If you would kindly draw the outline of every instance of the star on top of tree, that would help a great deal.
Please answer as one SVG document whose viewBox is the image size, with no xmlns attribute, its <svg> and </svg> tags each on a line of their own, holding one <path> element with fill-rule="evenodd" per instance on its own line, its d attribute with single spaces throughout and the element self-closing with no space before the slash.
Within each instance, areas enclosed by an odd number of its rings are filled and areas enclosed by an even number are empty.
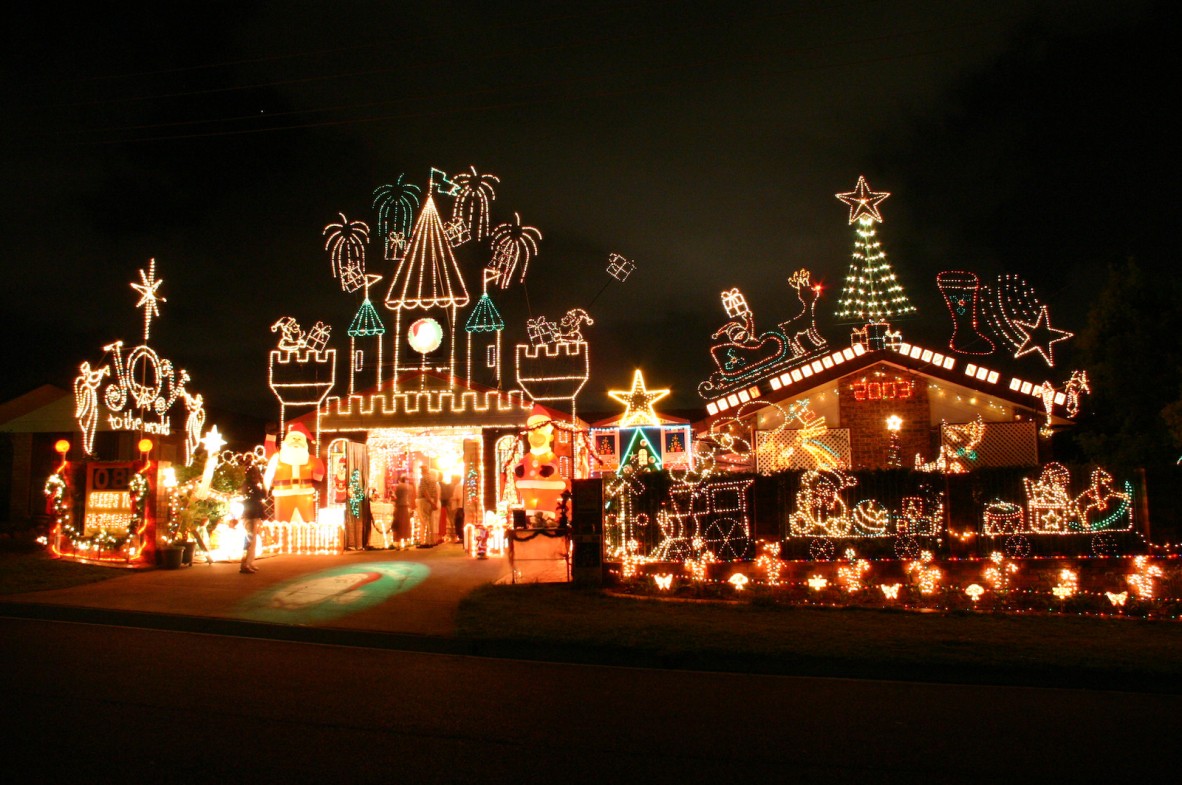
<svg viewBox="0 0 1182 785">
<path fill-rule="evenodd" d="M 136 307 L 144 307 L 144 340 L 148 340 L 152 316 L 159 317 L 158 302 L 166 302 L 165 298 L 159 296 L 156 291 L 164 281 L 155 278 L 155 259 L 151 257 L 147 273 L 142 268 L 138 271 L 141 278 L 141 283 L 130 283 L 131 287 L 140 293 L 141 297 Z"/>
<path fill-rule="evenodd" d="M 619 422 L 617 427 L 627 427 L 645 425 L 660 425 L 660 420 L 653 408 L 653 404 L 669 395 L 670 389 L 648 390 L 641 370 L 637 369 L 634 374 L 631 391 L 612 390 L 607 393 L 610 397 L 625 405 L 626 409 Z"/>
<path fill-rule="evenodd" d="M 854 190 L 850 192 L 835 194 L 836 198 L 850 206 L 850 214 L 849 223 L 853 224 L 864 215 L 872 221 L 882 222 L 882 217 L 878 210 L 878 205 L 890 196 L 890 192 L 875 192 L 871 191 L 864 177 L 860 175 Z"/>
<path fill-rule="evenodd" d="M 1036 351 L 1042 356 L 1049 366 L 1054 366 L 1053 349 L 1054 344 L 1072 338 L 1074 333 L 1062 329 L 1051 327 L 1049 320 L 1049 313 L 1047 305 L 1042 305 L 1034 324 L 1020 321 L 1013 322 L 1025 338 L 1013 357 L 1018 358 Z"/>
</svg>

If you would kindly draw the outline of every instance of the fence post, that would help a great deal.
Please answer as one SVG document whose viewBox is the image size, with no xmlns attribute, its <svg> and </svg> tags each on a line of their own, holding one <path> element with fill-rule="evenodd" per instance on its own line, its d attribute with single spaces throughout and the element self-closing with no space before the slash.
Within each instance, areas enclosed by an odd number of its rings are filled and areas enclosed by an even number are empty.
<svg viewBox="0 0 1182 785">
<path fill-rule="evenodd" d="M 1140 467 L 1135 470 L 1138 482 L 1137 514 L 1140 519 L 1143 526 L 1143 531 L 1147 546 L 1151 543 L 1151 528 L 1148 499 L 1147 484 L 1147 474 L 1144 467 Z"/>
</svg>

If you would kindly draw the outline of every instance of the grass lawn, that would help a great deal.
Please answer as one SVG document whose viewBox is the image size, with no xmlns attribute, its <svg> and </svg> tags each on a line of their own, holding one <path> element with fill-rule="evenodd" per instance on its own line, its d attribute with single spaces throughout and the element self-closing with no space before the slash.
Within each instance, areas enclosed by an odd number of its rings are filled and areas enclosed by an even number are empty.
<svg viewBox="0 0 1182 785">
<path fill-rule="evenodd" d="M 110 579 L 124 574 L 123 570 L 110 567 L 82 564 L 71 561 L 51 558 L 43 547 L 35 550 L 17 549 L 0 549 L 0 595 L 7 595 L 71 587 Z"/>
<path fill-rule="evenodd" d="M 525 656 L 554 656 L 578 661 L 792 674 L 1109 688 L 1182 692 L 1182 623 L 1135 620 L 975 613 L 919 613 L 886 610 L 805 608 L 651 601 L 605 595 L 597 591 L 558 585 L 486 586 L 463 600 L 458 613 L 458 634 L 481 649 Z"/>
</svg>

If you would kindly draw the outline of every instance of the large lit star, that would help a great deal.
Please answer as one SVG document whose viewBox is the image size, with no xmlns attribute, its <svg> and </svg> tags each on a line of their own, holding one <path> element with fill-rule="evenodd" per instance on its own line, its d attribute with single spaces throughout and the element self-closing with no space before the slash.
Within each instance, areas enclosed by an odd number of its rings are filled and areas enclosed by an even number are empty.
<svg viewBox="0 0 1182 785">
<path fill-rule="evenodd" d="M 640 369 L 635 371 L 632 387 L 630 391 L 613 390 L 608 392 L 609 396 L 625 405 L 626 409 L 619 422 L 617 427 L 626 427 L 650 425 L 655 426 L 662 422 L 653 409 L 653 404 L 665 397 L 670 393 L 669 389 L 647 391 L 643 375 Z"/>
<path fill-rule="evenodd" d="M 214 425 L 201 440 L 208 456 L 212 456 L 219 452 L 226 442 L 220 434 L 216 425 Z"/>
<path fill-rule="evenodd" d="M 158 302 L 166 302 L 165 298 L 159 296 L 156 291 L 164 281 L 155 278 L 155 259 L 151 258 L 147 273 L 143 269 L 139 270 L 141 283 L 132 283 L 131 287 L 141 294 L 141 298 L 135 307 L 144 307 L 144 340 L 148 340 L 152 316 L 159 317 Z"/>
<path fill-rule="evenodd" d="M 1054 366 L 1053 349 L 1054 344 L 1072 338 L 1074 333 L 1062 329 L 1054 328 L 1050 325 L 1047 305 L 1042 305 L 1034 323 L 1019 321 L 1014 322 L 1023 337 L 1023 341 L 1013 357 L 1018 358 L 1036 351 L 1040 354 L 1049 366 Z"/>
<path fill-rule="evenodd" d="M 864 215 L 872 221 L 882 222 L 882 217 L 878 210 L 878 205 L 890 196 L 890 192 L 872 192 L 863 176 L 859 176 L 854 192 L 839 193 L 834 196 L 851 207 L 849 223 L 853 224 Z"/>
</svg>

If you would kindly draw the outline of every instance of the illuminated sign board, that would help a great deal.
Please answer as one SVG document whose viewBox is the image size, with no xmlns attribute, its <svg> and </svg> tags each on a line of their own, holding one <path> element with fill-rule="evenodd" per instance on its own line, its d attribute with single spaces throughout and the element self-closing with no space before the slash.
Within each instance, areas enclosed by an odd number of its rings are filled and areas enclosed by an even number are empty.
<svg viewBox="0 0 1182 785">
<path fill-rule="evenodd" d="M 115 534 L 125 534 L 132 515 L 132 506 L 129 488 L 130 480 L 135 471 L 135 463 L 89 463 L 87 467 L 87 476 L 84 521 L 84 534 L 90 537 L 105 531 Z"/>
</svg>

